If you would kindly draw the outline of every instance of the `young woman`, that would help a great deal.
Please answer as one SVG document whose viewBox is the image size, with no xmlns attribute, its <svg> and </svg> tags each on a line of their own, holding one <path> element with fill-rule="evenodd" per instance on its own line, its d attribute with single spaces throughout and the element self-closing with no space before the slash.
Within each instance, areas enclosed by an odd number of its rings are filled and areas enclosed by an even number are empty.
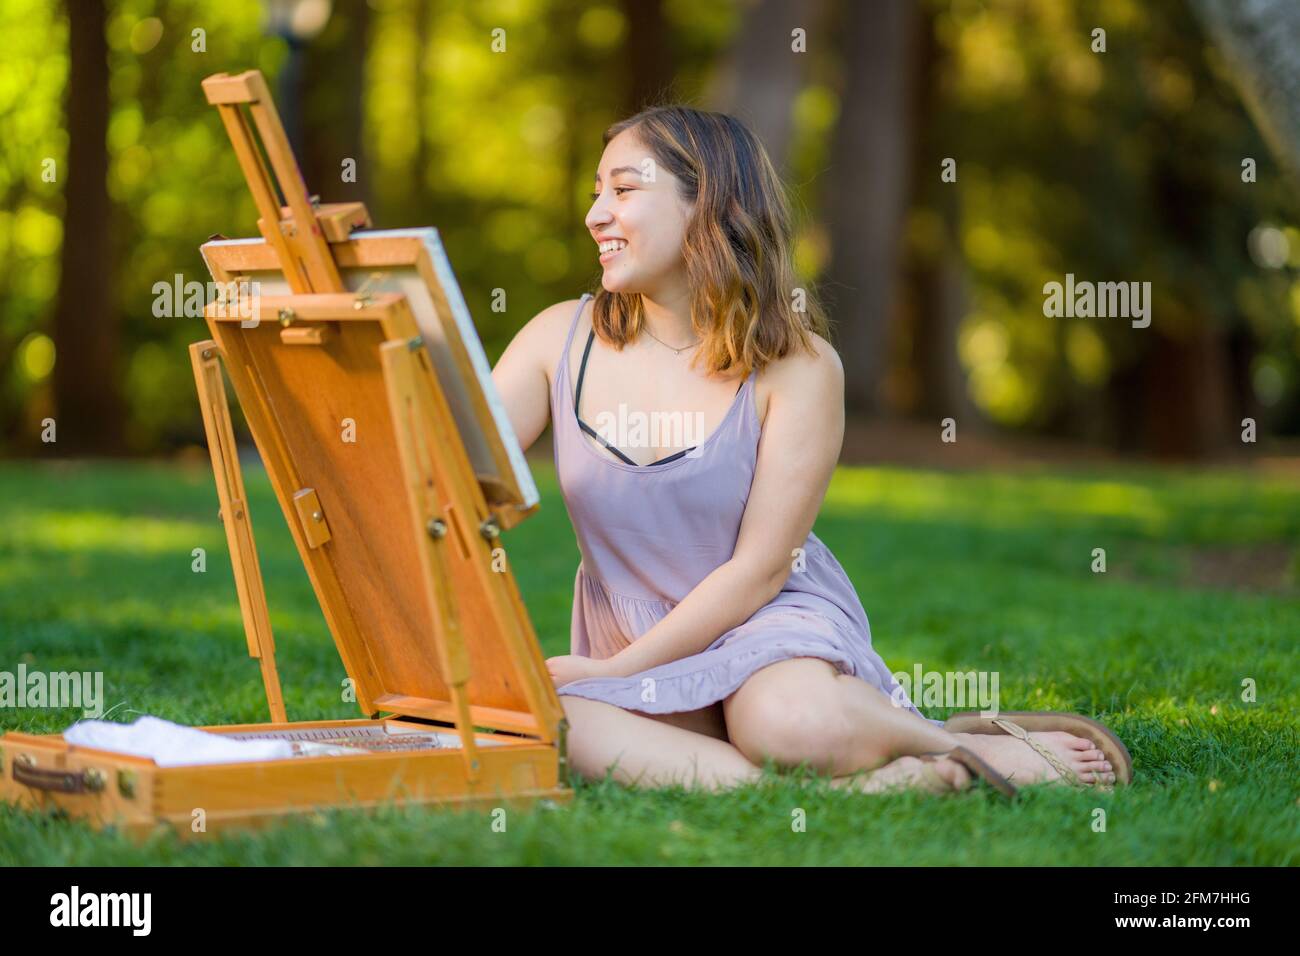
<svg viewBox="0 0 1300 956">
<path fill-rule="evenodd" d="M 843 785 L 869 790 L 914 786 L 932 790 L 964 790 L 976 774 L 1004 789 L 1005 782 L 1114 783 L 1113 766 L 1089 737 L 1052 729 L 1015 738 L 986 727 L 954 734 L 916 710 L 872 646 L 867 616 L 842 567 L 811 530 L 840 452 L 843 434 L 843 372 L 816 300 L 793 279 L 789 211 L 778 176 L 758 139 L 732 116 L 670 106 L 651 108 L 608 129 L 587 222 L 603 272 L 600 291 L 547 308 L 517 333 L 493 373 L 521 444 L 527 449 L 552 422 L 558 478 L 583 557 L 575 581 L 570 654 L 547 660 L 569 720 L 569 763 L 580 775 L 643 785 L 732 786 L 758 777 L 766 760 L 783 769 L 805 764 Z"/>
</svg>

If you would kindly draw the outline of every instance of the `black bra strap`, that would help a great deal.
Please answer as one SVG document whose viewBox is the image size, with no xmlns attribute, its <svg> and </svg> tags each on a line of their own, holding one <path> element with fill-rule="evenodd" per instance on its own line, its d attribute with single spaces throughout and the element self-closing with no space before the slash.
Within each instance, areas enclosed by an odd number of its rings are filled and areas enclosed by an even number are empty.
<svg viewBox="0 0 1300 956">
<path fill-rule="evenodd" d="M 594 328 L 589 334 L 588 340 L 582 358 L 576 386 L 574 405 L 575 418 L 583 431 L 600 441 L 606 448 L 617 456 L 625 463 L 635 466 L 637 463 L 621 452 L 618 448 L 611 444 L 601 435 L 589 426 L 582 420 L 578 411 L 582 386 L 588 359 L 595 339 Z"/>
<path fill-rule="evenodd" d="M 576 392 L 574 402 L 575 415 L 577 415 L 580 402 L 580 397 L 588 359 L 595 337 L 594 329 L 590 332 L 581 362 L 580 369 L 576 385 Z"/>
<path fill-rule="evenodd" d="M 600 441 L 602 445 L 624 462 L 637 467 L 641 467 L 583 421 L 579 415 L 580 396 L 588 360 L 595 338 L 594 327 L 590 332 L 581 362 L 575 390 L 574 407 L 575 418 L 583 431 Z M 651 463 L 645 467 L 667 463 L 678 459 L 693 450 L 696 446 L 688 448 Z M 744 384 L 743 380 L 737 390 L 737 395 Z"/>
<path fill-rule="evenodd" d="M 601 435 L 585 423 L 579 419 L 578 423 L 580 427 L 586 434 L 590 435 L 598 440 L 610 451 L 625 463 L 630 465 L 637 466 L 637 463 L 625 455 L 616 447 L 610 443 Z"/>
</svg>

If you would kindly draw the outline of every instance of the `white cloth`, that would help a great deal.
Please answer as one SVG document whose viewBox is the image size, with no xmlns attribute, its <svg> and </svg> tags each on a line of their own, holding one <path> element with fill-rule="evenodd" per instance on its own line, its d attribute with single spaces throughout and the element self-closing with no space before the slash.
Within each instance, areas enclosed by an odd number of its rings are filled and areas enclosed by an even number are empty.
<svg viewBox="0 0 1300 956">
<path fill-rule="evenodd" d="M 285 759 L 295 756 L 291 742 L 282 740 L 240 740 L 181 725 L 151 716 L 142 716 L 129 725 L 99 720 L 80 720 L 63 733 L 64 740 L 75 745 L 151 758 L 160 766 L 177 766 Z"/>
</svg>

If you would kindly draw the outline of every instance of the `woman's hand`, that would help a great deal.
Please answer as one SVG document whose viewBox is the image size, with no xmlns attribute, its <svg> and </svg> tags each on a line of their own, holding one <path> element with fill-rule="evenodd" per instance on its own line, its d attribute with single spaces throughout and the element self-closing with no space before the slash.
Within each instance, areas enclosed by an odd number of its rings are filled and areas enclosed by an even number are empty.
<svg viewBox="0 0 1300 956">
<path fill-rule="evenodd" d="M 574 681 L 596 677 L 612 676 L 606 661 L 575 655 L 563 655 L 546 659 L 547 668 L 557 688 Z"/>
</svg>

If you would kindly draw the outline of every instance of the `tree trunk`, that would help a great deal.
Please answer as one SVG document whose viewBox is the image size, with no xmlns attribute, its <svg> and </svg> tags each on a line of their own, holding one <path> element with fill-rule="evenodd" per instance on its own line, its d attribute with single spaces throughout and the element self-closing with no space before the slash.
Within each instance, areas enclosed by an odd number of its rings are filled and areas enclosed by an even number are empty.
<svg viewBox="0 0 1300 956">
<path fill-rule="evenodd" d="M 371 13 L 366 0 L 337 0 L 330 22 L 322 33 L 305 51 L 302 89 L 303 101 L 303 149 L 298 158 L 309 192 L 320 196 L 322 202 L 358 201 L 369 204 L 373 172 L 367 163 L 364 146 L 364 97 L 366 56 Z M 347 159 L 355 160 L 355 182 L 343 180 L 343 162 Z M 417 129 L 411 135 L 422 135 Z"/>
<path fill-rule="evenodd" d="M 102 3 L 85 0 L 66 0 L 69 29 L 69 71 L 66 118 L 69 141 L 64 190 L 65 205 L 61 263 L 53 325 L 56 356 L 54 374 L 57 450 L 65 454 L 111 454 L 123 451 L 122 408 L 118 378 L 119 322 L 111 280 L 110 203 L 107 188 L 108 160 L 106 141 L 109 106 L 109 75 L 105 34 L 106 13 Z"/>
<path fill-rule="evenodd" d="M 710 109 L 734 115 L 748 126 L 764 145 L 775 167 L 782 173 L 786 170 L 793 129 L 793 105 L 805 81 L 808 59 L 829 43 L 828 36 L 817 28 L 824 22 L 825 4 L 822 0 L 759 0 L 748 9 L 731 48 L 713 76 L 705 101 Z M 807 52 L 797 53 L 792 50 L 792 32 L 796 27 L 806 30 Z"/>
<path fill-rule="evenodd" d="M 1177 339 L 1157 331 L 1153 345 L 1141 364 L 1144 391 L 1142 449 L 1161 457 L 1179 459 L 1202 457 L 1221 452 L 1229 436 L 1237 434 L 1230 421 L 1228 388 L 1231 379 L 1228 356 L 1219 337 L 1211 330 L 1198 326 Z"/>
<path fill-rule="evenodd" d="M 914 134 L 909 119 L 915 72 L 911 67 L 919 35 L 919 12 L 910 0 L 883 0 L 860 2 L 845 3 L 842 43 L 845 81 L 841 96 L 841 110 L 830 157 L 834 178 L 828 186 L 826 212 L 832 248 L 826 286 L 846 377 L 846 404 L 855 411 L 870 412 L 880 408 L 882 379 L 888 364 L 889 333 L 898 304 L 900 255 L 910 186 L 909 164 Z"/>
<path fill-rule="evenodd" d="M 674 75 L 671 53 L 668 43 L 668 32 L 662 9 L 662 0 L 623 0 L 622 8 L 628 24 L 623 47 L 627 58 L 627 72 L 629 84 L 625 95 L 624 112 L 627 117 L 634 114 L 647 106 L 669 101 L 673 98 L 672 82 Z"/>
<path fill-rule="evenodd" d="M 960 246 L 960 207 L 957 183 L 942 182 L 939 174 L 945 154 L 937 128 L 927 120 L 939 112 L 938 84 L 945 66 L 935 32 L 932 12 L 923 10 L 916 55 L 913 59 L 913 93 L 910 104 L 913 139 L 913 169 L 919 171 L 912 188 L 911 208 L 929 210 L 940 233 L 908 248 L 905 275 L 907 305 L 896 328 L 898 340 L 889 350 L 894 362 L 886 380 L 890 403 L 896 410 L 935 423 L 950 415 L 966 429 L 981 429 L 984 423 L 969 395 L 957 348 L 959 328 L 967 306 L 964 260 Z"/>
<path fill-rule="evenodd" d="M 416 9 L 416 20 L 415 29 L 417 53 L 415 59 L 412 83 L 415 90 L 416 129 L 411 132 L 416 138 L 416 145 L 413 174 L 413 190 L 412 209 L 423 211 L 431 207 L 431 174 L 435 161 L 435 151 L 425 127 L 426 105 L 431 102 L 436 102 L 436 93 L 426 68 L 431 40 L 436 31 L 433 5 L 429 3 L 418 3 Z M 372 218 L 376 212 L 372 209 Z"/>
</svg>

